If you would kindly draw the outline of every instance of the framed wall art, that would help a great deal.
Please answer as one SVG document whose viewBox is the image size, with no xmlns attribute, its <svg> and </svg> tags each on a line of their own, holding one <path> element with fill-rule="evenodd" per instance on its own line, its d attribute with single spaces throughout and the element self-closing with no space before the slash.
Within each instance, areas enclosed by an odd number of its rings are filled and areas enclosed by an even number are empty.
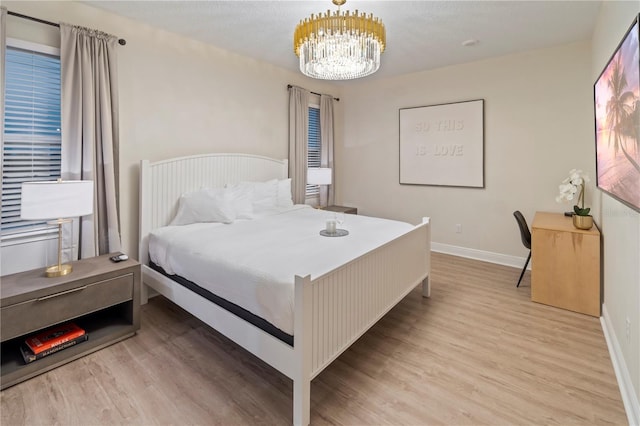
<svg viewBox="0 0 640 426">
<path fill-rule="evenodd" d="M 400 184 L 450 186 L 484 188 L 484 99 L 419 107 L 399 109 L 400 171 Z"/>
<path fill-rule="evenodd" d="M 596 144 L 596 183 L 598 188 L 640 213 L 640 79 L 639 16 L 637 16 L 594 85 L 595 140 Z"/>
</svg>

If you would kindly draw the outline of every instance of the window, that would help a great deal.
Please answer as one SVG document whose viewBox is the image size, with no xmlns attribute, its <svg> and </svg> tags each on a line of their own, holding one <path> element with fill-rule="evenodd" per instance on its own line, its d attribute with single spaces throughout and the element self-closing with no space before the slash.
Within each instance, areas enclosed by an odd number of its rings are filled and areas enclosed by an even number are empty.
<svg viewBox="0 0 640 426">
<path fill-rule="evenodd" d="M 320 121 L 320 110 L 318 106 L 309 106 L 308 139 L 308 168 L 316 167 L 316 168 L 321 166 L 321 161 L 320 154 L 321 156 Z M 306 185 L 306 197 L 309 198 L 319 196 L 319 185 Z"/>
<path fill-rule="evenodd" d="M 49 228 L 44 221 L 25 221 L 20 219 L 21 184 L 24 182 L 54 180 L 61 176 L 61 124 L 60 59 L 56 49 L 24 42 L 9 40 L 6 52 L 4 139 L 2 158 L 3 173 L 2 180 L 1 237 L 4 242 L 13 236 L 27 232 L 34 235 L 50 233 Z"/>
</svg>

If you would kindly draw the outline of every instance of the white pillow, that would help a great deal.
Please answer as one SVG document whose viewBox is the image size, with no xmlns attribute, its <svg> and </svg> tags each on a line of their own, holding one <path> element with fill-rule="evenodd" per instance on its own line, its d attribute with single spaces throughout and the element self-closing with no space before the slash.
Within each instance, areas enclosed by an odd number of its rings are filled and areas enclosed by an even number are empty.
<svg viewBox="0 0 640 426">
<path fill-rule="evenodd" d="M 210 222 L 232 223 L 236 217 L 236 213 L 231 198 L 227 196 L 225 192 L 221 190 L 206 189 L 183 194 L 180 198 L 178 211 L 170 225 L 185 225 L 193 223 Z"/>
<path fill-rule="evenodd" d="M 242 187 L 234 186 L 226 189 L 227 194 L 232 203 L 237 219 L 254 219 L 252 199 L 253 188 L 248 186 Z"/>
<path fill-rule="evenodd" d="M 242 191 L 251 192 L 251 199 L 254 212 L 273 209 L 277 206 L 278 196 L 278 179 L 273 179 L 265 182 L 252 182 L 244 181 L 234 185 L 227 185 L 227 188 Z"/>
<path fill-rule="evenodd" d="M 287 179 L 283 179 L 278 181 L 277 197 L 277 207 L 292 207 L 294 204 L 292 199 L 291 184 L 291 179 L 289 178 Z"/>
</svg>

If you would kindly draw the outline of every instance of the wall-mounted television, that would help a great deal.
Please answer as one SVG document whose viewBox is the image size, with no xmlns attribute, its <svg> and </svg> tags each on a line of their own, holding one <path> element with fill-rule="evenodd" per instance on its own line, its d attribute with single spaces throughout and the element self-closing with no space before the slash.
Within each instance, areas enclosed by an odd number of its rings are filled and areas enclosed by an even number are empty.
<svg viewBox="0 0 640 426">
<path fill-rule="evenodd" d="M 640 32 L 638 15 L 618 46 L 594 85 L 595 134 L 596 146 L 596 183 L 598 188 L 640 213 L 640 59 L 639 40 Z"/>
</svg>

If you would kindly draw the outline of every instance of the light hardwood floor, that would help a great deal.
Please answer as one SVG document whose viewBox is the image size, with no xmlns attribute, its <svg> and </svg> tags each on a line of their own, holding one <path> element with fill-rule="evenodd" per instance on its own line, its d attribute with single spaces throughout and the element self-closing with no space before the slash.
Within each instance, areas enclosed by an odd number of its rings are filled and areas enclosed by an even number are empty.
<svg viewBox="0 0 640 426">
<path fill-rule="evenodd" d="M 529 272 L 518 290 L 515 286 L 520 270 L 433 253 L 432 298 L 423 300 L 418 287 L 311 383 L 311 424 L 376 425 L 400 424 L 421 425 L 510 425 L 627 424 L 623 407 L 599 319 L 531 302 Z M 292 382 L 160 296 L 142 308 L 142 327 L 137 336 L 1 392 L 1 425 L 57 425 L 171 424 L 175 425 L 290 424 L 292 420 Z"/>
</svg>

